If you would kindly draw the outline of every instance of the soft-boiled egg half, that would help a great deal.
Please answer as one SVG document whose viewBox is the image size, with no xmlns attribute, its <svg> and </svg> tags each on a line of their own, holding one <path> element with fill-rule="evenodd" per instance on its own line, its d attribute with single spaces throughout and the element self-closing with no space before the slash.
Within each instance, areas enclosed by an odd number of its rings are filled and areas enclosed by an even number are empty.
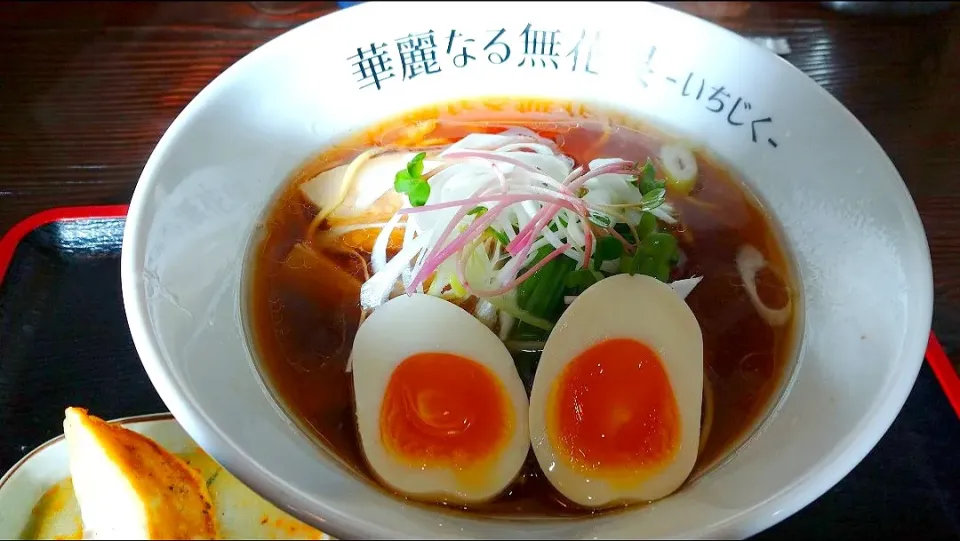
<svg viewBox="0 0 960 541">
<path fill-rule="evenodd" d="M 648 276 L 623 274 L 606 278 L 587 289 L 565 311 L 546 342 L 530 395 L 530 433 L 535 455 L 546 477 L 566 498 L 585 507 L 599 507 L 660 499 L 678 489 L 691 473 L 698 453 L 703 379 L 703 347 L 700 326 L 687 304 L 666 284 Z"/>
<path fill-rule="evenodd" d="M 445 300 L 422 294 L 396 296 L 376 309 L 358 330 L 351 355 L 358 430 L 363 453 L 376 476 L 391 489 L 419 500 L 465 504 L 482 502 L 498 496 L 517 476 L 529 452 L 528 399 L 509 351 L 492 331 L 460 307 Z"/>
</svg>

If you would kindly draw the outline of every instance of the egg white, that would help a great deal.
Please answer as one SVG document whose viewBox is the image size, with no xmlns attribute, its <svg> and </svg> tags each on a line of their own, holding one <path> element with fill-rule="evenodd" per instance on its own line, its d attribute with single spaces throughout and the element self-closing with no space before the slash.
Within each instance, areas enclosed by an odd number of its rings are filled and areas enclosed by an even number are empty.
<svg viewBox="0 0 960 541">
<path fill-rule="evenodd" d="M 503 491 L 517 476 L 529 452 L 528 399 L 512 358 L 505 346 L 492 331 L 461 308 L 444 300 L 423 294 L 397 296 L 376 309 L 358 330 L 351 355 L 357 423 L 362 449 L 370 466 L 382 483 L 400 493 L 420 499 L 456 503 L 475 503 L 490 500 Z M 514 430 L 481 471 L 455 471 L 443 466 L 413 466 L 394 457 L 385 447 L 381 437 L 380 418 L 384 395 L 392 374 L 399 364 L 413 355 L 428 352 L 443 352 L 462 356 L 485 366 L 500 382 L 514 418 Z"/>
<path fill-rule="evenodd" d="M 699 442 L 703 378 L 703 350 L 701 329 L 691 309 L 668 285 L 648 276 L 623 274 L 604 279 L 590 287 L 567 308 L 547 340 L 536 374 L 530 398 L 530 435 L 536 457 L 546 477 L 565 497 L 578 504 L 589 507 L 602 507 L 614 504 L 656 500 L 672 493 L 687 479 L 696 461 Z M 596 344 L 614 338 L 630 338 L 645 344 L 658 354 L 675 396 L 681 425 L 678 452 L 660 471 L 647 472 L 635 478 L 621 476 L 613 479 L 594 474 L 588 476 L 572 468 L 568 459 L 554 445 L 547 433 L 548 401 L 553 386 L 565 367 L 580 354 Z"/>
</svg>

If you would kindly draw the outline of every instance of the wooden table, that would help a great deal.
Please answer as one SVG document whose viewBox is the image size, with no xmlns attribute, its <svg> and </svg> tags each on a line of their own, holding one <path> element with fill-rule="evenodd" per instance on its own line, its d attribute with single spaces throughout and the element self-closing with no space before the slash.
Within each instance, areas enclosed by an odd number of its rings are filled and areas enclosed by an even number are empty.
<svg viewBox="0 0 960 541">
<path fill-rule="evenodd" d="M 171 122 L 196 93 L 232 63 L 266 41 L 295 26 L 336 9 L 333 2 L 317 2 L 292 15 L 267 15 L 245 2 L 221 3 L 145 2 L 32 3 L 8 2 L 0 4 L 0 201 L 0 234 L 28 215 L 54 206 L 127 203 L 148 155 Z M 960 342 L 960 135 L 960 10 L 919 18 L 866 18 L 831 13 L 816 3 L 703 3 L 676 5 L 745 35 L 786 37 L 793 51 L 785 57 L 833 94 L 861 120 L 890 155 L 910 189 L 925 224 L 933 258 L 936 294 L 935 329 L 950 354 Z M 821 520 L 857 520 L 842 508 L 814 516 Z M 791 536 L 790 521 L 811 520 L 807 510 L 768 533 Z M 960 509 L 960 502 L 948 499 L 947 504 Z M 859 530 L 835 530 L 846 535 Z"/>
</svg>

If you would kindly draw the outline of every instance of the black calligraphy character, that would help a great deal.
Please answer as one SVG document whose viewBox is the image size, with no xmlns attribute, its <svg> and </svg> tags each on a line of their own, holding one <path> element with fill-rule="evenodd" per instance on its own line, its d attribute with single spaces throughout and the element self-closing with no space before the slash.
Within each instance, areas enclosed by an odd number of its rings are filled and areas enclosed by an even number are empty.
<svg viewBox="0 0 960 541">
<path fill-rule="evenodd" d="M 693 77 L 693 73 L 689 73 L 686 81 L 682 90 L 682 96 L 687 96 L 692 95 L 686 91 L 689 89 L 687 88 Z M 705 81 L 701 79 L 700 87 L 696 97 L 697 101 L 701 97 L 704 89 Z"/>
<path fill-rule="evenodd" d="M 501 28 L 500 30 L 490 32 L 497 32 L 496 34 L 484 48 L 483 51 L 484 52 L 493 47 L 498 46 L 502 47 L 502 52 L 491 51 L 488 55 L 488 60 L 494 64 L 501 64 L 510 58 L 511 50 L 508 44 L 498 41 L 503 35 L 505 33 L 505 29 Z"/>
<path fill-rule="evenodd" d="M 398 49 L 401 59 L 404 80 L 411 79 L 422 74 L 434 74 L 441 71 L 436 58 L 434 34 L 432 30 L 425 33 L 415 35 L 410 33 L 407 37 L 396 40 Z"/>
<path fill-rule="evenodd" d="M 719 87 L 712 87 L 713 93 L 708 100 L 707 110 L 716 113 L 721 112 L 725 106 L 725 101 L 720 97 L 723 96 L 729 98 L 730 94 L 724 91 L 725 87 L 721 86 Z M 711 102 L 715 102 L 716 108 L 710 106 Z"/>
<path fill-rule="evenodd" d="M 475 60 L 476 58 L 468 53 L 466 45 L 464 45 L 461 52 L 454 57 L 453 62 L 457 68 L 464 68 L 469 60 Z M 451 30 L 446 51 L 449 56 L 452 52 L 454 44 L 456 38 L 462 37 L 462 35 L 455 30 Z M 472 38 L 468 38 L 463 40 L 464 43 L 473 43 L 476 41 Z"/>
<path fill-rule="evenodd" d="M 392 68 L 389 64 L 392 60 L 387 54 L 386 44 L 382 43 L 378 45 L 371 43 L 368 49 L 357 48 L 357 53 L 347 59 L 355 61 L 351 64 L 357 69 L 352 75 L 359 75 L 358 83 L 365 83 L 360 88 L 361 90 L 370 86 L 376 86 L 377 90 L 381 90 L 381 83 L 393 77 Z"/>
<path fill-rule="evenodd" d="M 737 122 L 733 120 L 733 116 L 736 111 L 742 102 L 744 110 L 749 110 L 753 108 L 750 103 L 745 101 L 741 98 L 738 98 L 729 112 L 727 118 L 728 123 L 734 126 L 740 126 L 744 124 L 744 122 Z M 754 134 L 754 142 L 756 140 Z"/>
<path fill-rule="evenodd" d="M 751 121 L 752 136 L 752 140 L 755 144 L 757 141 L 757 124 L 764 123 L 768 123 L 772 122 L 772 117 L 765 117 L 767 118 Z M 772 138 L 768 138 L 767 141 L 772 147 L 776 148 L 779 145 Z"/>
<path fill-rule="evenodd" d="M 591 62 L 594 45 L 598 43 L 600 38 L 599 32 L 597 32 L 594 37 L 589 43 L 583 67 L 585 72 L 592 74 L 598 74 L 591 69 Z M 586 39 L 586 31 L 583 29 L 580 39 L 573 48 L 566 56 L 573 56 L 573 65 L 571 71 L 577 71 L 578 63 L 580 56 L 580 50 Z"/>
<path fill-rule="evenodd" d="M 559 47 L 560 43 L 556 38 L 560 31 L 558 30 L 551 31 L 531 30 L 532 25 L 528 23 L 521 35 L 524 39 L 524 57 L 518 65 L 522 68 L 530 59 L 530 66 L 535 68 L 537 60 L 539 60 L 541 67 L 547 67 L 547 61 L 551 62 L 554 68 L 558 68 L 558 64 L 555 58 L 560 56 L 555 50 Z"/>
<path fill-rule="evenodd" d="M 657 50 L 656 46 L 651 46 L 648 54 L 644 62 L 640 65 L 641 71 L 639 78 L 640 82 L 645 89 L 649 86 L 646 80 L 646 76 L 653 75 L 654 72 L 651 66 L 653 58 Z"/>
</svg>

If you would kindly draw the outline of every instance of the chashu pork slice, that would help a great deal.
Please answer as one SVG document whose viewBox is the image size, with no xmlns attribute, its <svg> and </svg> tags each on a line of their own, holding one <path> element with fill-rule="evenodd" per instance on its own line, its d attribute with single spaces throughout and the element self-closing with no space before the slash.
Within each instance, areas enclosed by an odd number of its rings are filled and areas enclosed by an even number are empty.
<svg viewBox="0 0 960 541">
<path fill-rule="evenodd" d="M 65 411 L 64 432 L 68 447 L 70 469 L 75 494 L 80 510 L 85 539 L 217 539 L 217 531 L 212 503 L 205 481 L 194 469 L 147 437 L 89 415 L 85 409 L 72 407 Z"/>
</svg>

